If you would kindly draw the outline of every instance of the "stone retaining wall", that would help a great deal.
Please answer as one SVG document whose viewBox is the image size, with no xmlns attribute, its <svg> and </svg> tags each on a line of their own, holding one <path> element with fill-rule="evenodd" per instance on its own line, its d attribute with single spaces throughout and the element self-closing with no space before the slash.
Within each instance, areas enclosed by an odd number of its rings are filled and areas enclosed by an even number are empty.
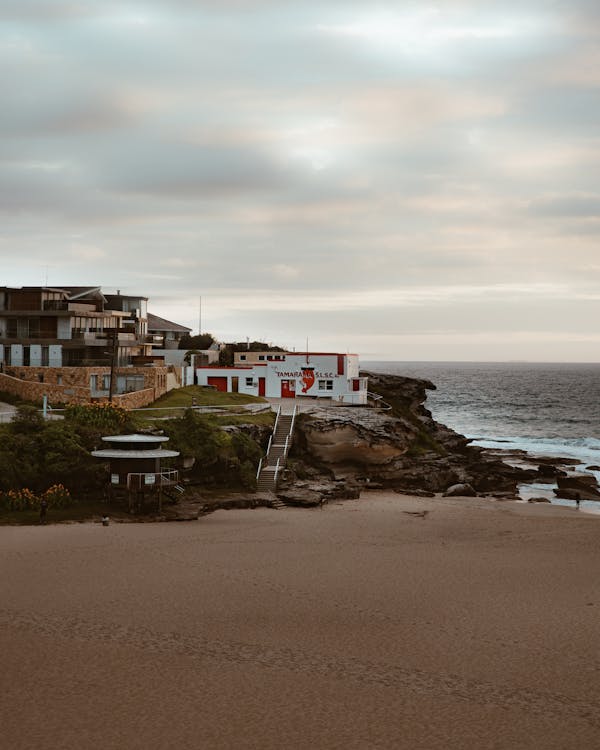
<svg viewBox="0 0 600 750">
<path fill-rule="evenodd" d="M 92 400 L 90 385 L 92 375 L 97 375 L 99 380 L 110 373 L 110 367 L 8 367 L 0 375 L 0 391 L 5 391 L 28 401 L 41 402 L 45 394 L 52 405 L 59 404 L 86 403 Z M 124 394 L 114 394 L 114 401 L 129 409 L 147 406 L 167 391 L 167 377 L 168 367 L 132 367 L 115 369 L 115 377 L 121 375 L 144 376 L 144 389 Z M 108 401 L 108 394 L 93 398 L 98 401 Z"/>
</svg>

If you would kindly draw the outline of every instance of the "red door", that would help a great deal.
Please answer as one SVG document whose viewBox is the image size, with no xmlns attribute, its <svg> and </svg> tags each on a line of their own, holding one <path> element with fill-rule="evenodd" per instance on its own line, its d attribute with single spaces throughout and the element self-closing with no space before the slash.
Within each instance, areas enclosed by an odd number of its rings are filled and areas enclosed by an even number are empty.
<svg viewBox="0 0 600 750">
<path fill-rule="evenodd" d="M 223 392 L 227 392 L 227 377 L 218 376 L 208 376 L 207 381 L 208 385 L 215 387 L 219 391 Z"/>
<path fill-rule="evenodd" d="M 259 396 L 263 396 L 263 398 L 266 394 L 266 378 L 264 377 L 259 377 L 258 382 L 259 392 Z"/>
<path fill-rule="evenodd" d="M 281 398 L 295 398 L 295 380 L 281 380 Z"/>
</svg>

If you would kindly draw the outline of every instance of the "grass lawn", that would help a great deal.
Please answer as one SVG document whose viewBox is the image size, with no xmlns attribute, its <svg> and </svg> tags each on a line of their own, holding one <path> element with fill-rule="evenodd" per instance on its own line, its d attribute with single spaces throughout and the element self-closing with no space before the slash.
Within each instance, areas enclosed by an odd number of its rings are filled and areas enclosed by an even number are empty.
<svg viewBox="0 0 600 750">
<path fill-rule="evenodd" d="M 212 388 L 194 385 L 172 390 L 155 401 L 153 406 L 158 407 L 188 407 L 192 406 L 192 400 L 195 399 L 198 406 L 231 406 L 254 403 L 267 403 L 266 399 L 239 393 L 223 393 Z"/>
<path fill-rule="evenodd" d="M 213 388 L 194 385 L 172 390 L 155 401 L 152 406 L 144 409 L 135 410 L 136 419 L 151 419 L 181 417 L 184 410 L 193 406 L 221 409 L 225 412 L 231 412 L 232 416 L 226 416 L 224 424 L 232 424 L 241 422 L 263 423 L 267 424 L 271 422 L 269 413 L 254 415 L 243 407 L 247 404 L 268 405 L 267 399 L 238 393 L 225 393 L 217 391 Z M 233 418 L 236 413 L 242 415 L 242 420 Z"/>
</svg>

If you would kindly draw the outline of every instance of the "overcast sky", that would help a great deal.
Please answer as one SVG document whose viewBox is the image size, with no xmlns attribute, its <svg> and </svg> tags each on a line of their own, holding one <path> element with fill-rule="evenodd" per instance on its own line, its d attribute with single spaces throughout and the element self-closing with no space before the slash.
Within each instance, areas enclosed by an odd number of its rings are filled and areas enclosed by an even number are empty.
<svg viewBox="0 0 600 750">
<path fill-rule="evenodd" d="M 358 352 L 363 359 L 600 361 L 600 5 L 590 0 L 441 0 L 437 3 L 256 0 L 1 0 L 0 5 L 0 254 L 3 285 L 101 285 L 106 291 L 149 296 L 149 311 L 197 329 L 202 296 L 202 327 L 224 340 L 260 338 L 289 347 Z"/>
</svg>

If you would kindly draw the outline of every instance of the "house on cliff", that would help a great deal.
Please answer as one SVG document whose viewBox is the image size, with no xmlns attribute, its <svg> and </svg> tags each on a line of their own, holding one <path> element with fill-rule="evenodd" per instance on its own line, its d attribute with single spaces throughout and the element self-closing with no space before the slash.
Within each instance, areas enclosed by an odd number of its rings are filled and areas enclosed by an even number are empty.
<svg viewBox="0 0 600 750">
<path fill-rule="evenodd" d="M 147 298 L 142 296 L 105 295 L 99 287 L 0 287 L 0 389 L 28 399 L 40 400 L 44 394 L 52 401 L 67 403 L 106 399 L 114 395 L 124 404 L 140 406 L 150 402 L 165 392 L 167 387 L 167 371 L 163 361 L 152 358 L 152 342 L 148 335 Z"/>
<path fill-rule="evenodd" d="M 152 338 L 152 345 L 154 349 L 165 350 L 175 350 L 179 349 L 179 342 L 185 334 L 190 334 L 192 329 L 190 328 L 149 313 L 148 316 L 148 332 Z"/>
<path fill-rule="evenodd" d="M 198 385 L 212 386 L 222 392 L 237 392 L 270 398 L 322 398 L 350 405 L 367 404 L 367 378 L 359 376 L 359 359 L 357 354 L 310 352 L 305 353 L 268 351 L 260 352 L 235 352 L 233 367 L 198 367 L 195 372 Z"/>
</svg>

